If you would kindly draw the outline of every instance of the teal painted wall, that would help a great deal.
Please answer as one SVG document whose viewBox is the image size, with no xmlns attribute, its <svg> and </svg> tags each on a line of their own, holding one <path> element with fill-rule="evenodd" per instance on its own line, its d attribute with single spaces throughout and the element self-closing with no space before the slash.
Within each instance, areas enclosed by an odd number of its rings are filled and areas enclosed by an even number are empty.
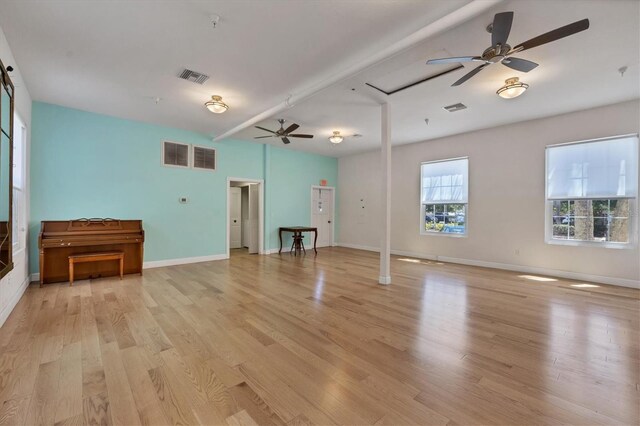
<svg viewBox="0 0 640 426">
<path fill-rule="evenodd" d="M 65 220 L 81 217 L 111 217 L 143 220 L 146 235 L 145 261 L 172 259 L 224 254 L 226 250 L 226 177 L 265 179 L 265 248 L 276 248 L 278 243 L 272 238 L 279 224 L 302 224 L 310 221 L 310 185 L 318 183 L 320 179 L 328 179 L 333 186 L 337 180 L 337 162 L 335 158 L 306 154 L 245 141 L 231 140 L 214 143 L 207 136 L 188 131 L 110 117 L 34 101 L 32 115 L 30 253 L 32 273 L 38 271 L 37 239 L 41 220 Z M 161 163 L 161 144 L 163 139 L 216 148 L 218 169 L 214 172 L 199 170 L 164 167 Z M 188 204 L 180 204 L 177 199 L 184 196 L 189 198 Z M 265 176 L 265 170 L 270 170 L 272 177 Z"/>
<path fill-rule="evenodd" d="M 270 181 L 274 188 L 286 188 L 286 190 L 274 190 L 270 197 L 271 204 L 270 213 L 270 226 L 271 232 L 269 237 L 271 243 L 270 248 L 279 248 L 278 228 L 282 226 L 309 226 L 311 218 L 311 186 L 320 184 L 320 179 L 326 179 L 328 186 L 337 187 L 337 179 L 336 158 L 326 157 L 274 147 L 271 151 L 271 158 Z M 337 223 L 336 221 L 335 232 L 337 236 Z M 336 204 L 335 212 L 339 211 Z M 338 198 L 336 193 L 336 203 Z"/>
</svg>

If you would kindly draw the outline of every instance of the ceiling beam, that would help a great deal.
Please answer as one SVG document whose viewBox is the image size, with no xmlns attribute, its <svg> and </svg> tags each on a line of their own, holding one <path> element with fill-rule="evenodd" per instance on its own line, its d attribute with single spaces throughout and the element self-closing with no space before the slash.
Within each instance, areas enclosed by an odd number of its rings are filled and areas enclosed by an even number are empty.
<svg viewBox="0 0 640 426">
<path fill-rule="evenodd" d="M 373 55 L 338 72 L 319 78 L 313 83 L 293 93 L 282 102 L 260 113 L 227 131 L 213 138 L 214 142 L 227 138 L 259 122 L 275 115 L 314 95 L 324 89 L 350 77 L 411 47 L 428 38 L 452 28 L 482 13 L 498 4 L 504 0 L 473 0 L 472 2 L 439 19 Z"/>
</svg>

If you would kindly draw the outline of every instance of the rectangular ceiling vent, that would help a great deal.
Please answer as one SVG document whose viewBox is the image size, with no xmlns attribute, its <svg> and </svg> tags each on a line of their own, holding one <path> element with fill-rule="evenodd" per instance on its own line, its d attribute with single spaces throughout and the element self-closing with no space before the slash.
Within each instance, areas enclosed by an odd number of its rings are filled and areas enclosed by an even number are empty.
<svg viewBox="0 0 640 426">
<path fill-rule="evenodd" d="M 196 83 L 201 85 L 209 79 L 209 76 L 192 70 L 186 69 L 185 69 L 180 73 L 179 78 L 192 82 Z"/>
<path fill-rule="evenodd" d="M 447 106 L 446 106 L 442 108 L 449 112 L 455 112 L 466 109 L 468 107 L 467 106 L 461 103 L 458 103 Z"/>
</svg>

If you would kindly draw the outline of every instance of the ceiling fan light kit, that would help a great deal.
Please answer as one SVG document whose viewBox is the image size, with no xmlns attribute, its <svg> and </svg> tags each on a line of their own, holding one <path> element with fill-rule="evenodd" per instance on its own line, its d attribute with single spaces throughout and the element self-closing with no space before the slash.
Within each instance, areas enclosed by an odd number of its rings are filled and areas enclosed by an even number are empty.
<svg viewBox="0 0 640 426">
<path fill-rule="evenodd" d="M 536 68 L 538 64 L 524 59 L 513 57 L 511 55 L 564 38 L 585 30 L 589 28 L 589 19 L 583 19 L 548 32 L 521 43 L 512 48 L 507 42 L 508 37 L 510 33 L 513 20 L 514 12 L 503 12 L 495 15 L 493 22 L 487 29 L 491 34 L 491 41 L 492 45 L 479 56 L 468 56 L 445 58 L 428 60 L 426 64 L 446 64 L 466 62 L 481 62 L 482 64 L 472 70 L 453 83 L 452 86 L 459 86 L 474 76 L 488 66 L 496 63 L 500 63 L 514 70 L 526 73 Z"/>
<path fill-rule="evenodd" d="M 343 136 L 341 136 L 339 131 L 333 131 L 333 135 L 328 138 L 331 143 L 333 144 L 337 144 L 341 143 L 344 139 Z"/>
<path fill-rule="evenodd" d="M 529 85 L 525 83 L 519 81 L 519 77 L 513 77 L 505 80 L 505 85 L 498 89 L 496 93 L 502 98 L 507 99 L 512 99 L 517 97 L 521 95 L 528 89 Z"/>
<path fill-rule="evenodd" d="M 206 108 L 213 113 L 220 114 L 226 112 L 229 108 L 227 104 L 223 102 L 221 96 L 213 95 L 211 100 L 205 103 Z"/>
</svg>

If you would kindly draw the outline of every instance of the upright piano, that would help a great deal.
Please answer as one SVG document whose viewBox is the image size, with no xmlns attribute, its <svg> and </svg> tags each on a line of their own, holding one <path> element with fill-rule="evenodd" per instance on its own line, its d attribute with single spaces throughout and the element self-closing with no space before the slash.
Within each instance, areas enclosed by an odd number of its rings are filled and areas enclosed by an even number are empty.
<svg viewBox="0 0 640 426">
<path fill-rule="evenodd" d="M 38 244 L 39 248 L 40 284 L 69 281 L 68 262 L 68 256 L 75 254 L 114 251 L 122 251 L 124 255 L 124 274 L 142 273 L 142 268 L 144 249 L 144 233 L 141 220 L 122 220 L 107 218 L 82 218 L 68 221 L 42 221 Z M 76 280 L 119 275 L 119 262 L 91 262 L 77 265 L 74 275 Z"/>
</svg>

